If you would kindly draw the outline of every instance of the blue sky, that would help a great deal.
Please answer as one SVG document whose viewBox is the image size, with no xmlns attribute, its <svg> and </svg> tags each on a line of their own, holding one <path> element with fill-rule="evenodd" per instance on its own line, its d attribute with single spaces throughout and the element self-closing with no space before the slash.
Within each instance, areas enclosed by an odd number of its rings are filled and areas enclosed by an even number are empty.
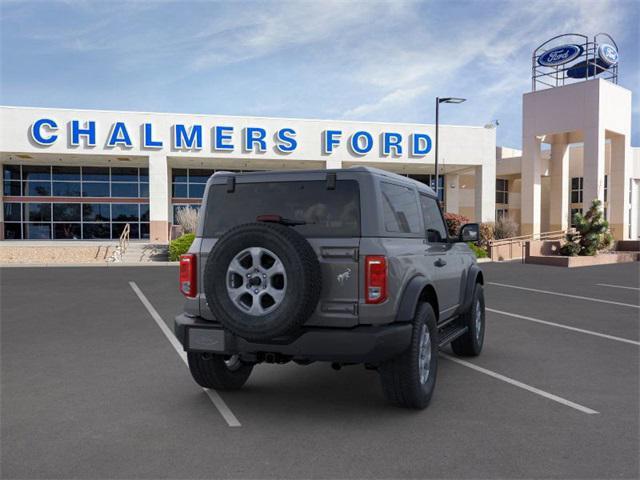
<svg viewBox="0 0 640 480">
<path fill-rule="evenodd" d="M 558 33 L 575 32 L 591 35 L 603 31 L 612 34 L 620 48 L 620 83 L 634 92 L 634 145 L 640 145 L 640 48 L 639 44 L 640 2 L 633 0 L 496 1 L 492 0 L 407 2 L 347 1 L 241 1 L 123 2 L 103 0 L 29 1 L 0 0 L 1 76 L 0 104 L 9 105 L 358 120 L 433 123 L 435 95 L 468 97 L 467 103 L 442 107 L 442 123 L 480 125 L 499 119 L 498 144 L 519 147 L 521 143 L 521 94 L 530 90 L 531 51 L 539 44 Z"/>
</svg>

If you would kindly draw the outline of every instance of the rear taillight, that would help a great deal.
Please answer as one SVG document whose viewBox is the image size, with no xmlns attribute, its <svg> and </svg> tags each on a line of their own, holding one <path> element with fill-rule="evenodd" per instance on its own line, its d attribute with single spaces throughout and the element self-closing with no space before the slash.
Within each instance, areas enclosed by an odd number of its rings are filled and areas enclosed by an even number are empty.
<svg viewBox="0 0 640 480">
<path fill-rule="evenodd" d="M 187 297 L 195 297 L 197 293 L 196 274 L 197 270 L 196 265 L 196 256 L 193 254 L 185 254 L 180 256 L 180 263 L 179 261 L 180 271 L 179 275 L 180 289 L 181 293 Z"/>
<path fill-rule="evenodd" d="M 382 256 L 365 256 L 365 300 L 367 304 L 376 304 L 384 302 L 387 298 L 387 264 L 386 257 Z"/>
</svg>

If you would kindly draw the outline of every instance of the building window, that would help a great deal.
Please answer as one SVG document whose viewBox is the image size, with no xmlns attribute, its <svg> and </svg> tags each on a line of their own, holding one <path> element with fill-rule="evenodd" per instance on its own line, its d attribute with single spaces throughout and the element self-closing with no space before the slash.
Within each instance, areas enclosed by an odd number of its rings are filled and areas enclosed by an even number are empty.
<svg viewBox="0 0 640 480">
<path fill-rule="evenodd" d="M 193 202 L 193 200 L 201 201 L 204 195 L 204 191 L 208 180 L 217 170 L 209 169 L 174 168 L 171 175 L 172 177 L 171 191 L 173 215 L 172 223 L 175 225 L 177 220 L 176 215 L 178 209 L 187 207 L 189 206 L 199 211 L 200 203 Z M 234 170 L 238 173 L 247 173 L 254 170 Z M 188 199 L 192 200 L 191 202 L 179 201 L 175 201 L 175 199 Z M 225 169 L 226 172 L 231 169 Z"/>
<path fill-rule="evenodd" d="M 172 198 L 188 198 L 201 199 L 204 194 L 204 188 L 209 177 L 215 173 L 215 170 L 205 169 L 172 169 Z"/>
<path fill-rule="evenodd" d="M 604 178 L 604 202 L 607 202 L 608 200 L 608 175 L 605 175 Z"/>
<path fill-rule="evenodd" d="M 583 203 L 583 177 L 573 177 L 571 180 L 571 203 Z"/>
<path fill-rule="evenodd" d="M 427 174 L 406 174 L 407 177 L 425 184 L 427 185 L 435 191 L 435 175 Z M 445 175 L 438 175 L 438 198 L 441 203 L 445 200 Z"/>
<path fill-rule="evenodd" d="M 4 196 L 32 196 L 75 197 L 110 197 L 133 198 L 148 198 L 148 168 L 128 167 L 97 167 L 85 166 L 81 167 L 67 166 L 17 165 L 3 165 L 3 188 Z"/>
<path fill-rule="evenodd" d="M 499 208 L 497 209 L 496 210 L 496 220 L 498 220 L 509 217 L 508 216 L 508 209 L 504 208 Z"/>
<path fill-rule="evenodd" d="M 177 215 L 178 211 L 182 209 L 189 208 L 189 207 L 195 209 L 198 213 L 200 210 L 201 204 L 173 204 L 173 224 L 177 226 Z"/>
<path fill-rule="evenodd" d="M 149 238 L 149 205 L 145 203 L 79 203 L 35 202 L 5 202 L 4 206 L 5 224 L 5 239 L 117 239 L 128 222 L 131 228 L 130 239 L 144 239 Z"/>
<path fill-rule="evenodd" d="M 116 239 L 128 222 L 131 227 L 131 239 L 149 238 L 149 206 L 147 201 L 149 176 L 147 168 L 129 167 L 57 166 L 25 165 L 3 165 L 5 239 Z M 25 201 L 21 196 L 44 197 L 41 201 Z M 87 197 L 98 197 L 100 201 L 85 201 Z M 117 201 L 109 199 L 117 196 Z"/>
<path fill-rule="evenodd" d="M 496 179 L 496 203 L 501 204 L 508 204 L 508 180 L 504 179 Z"/>
</svg>

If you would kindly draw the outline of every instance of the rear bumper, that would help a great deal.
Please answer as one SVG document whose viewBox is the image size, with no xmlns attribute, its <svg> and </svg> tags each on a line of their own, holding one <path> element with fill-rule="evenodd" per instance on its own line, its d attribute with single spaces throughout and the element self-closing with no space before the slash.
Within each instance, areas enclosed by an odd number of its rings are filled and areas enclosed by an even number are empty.
<svg viewBox="0 0 640 480">
<path fill-rule="evenodd" d="M 193 351 L 226 354 L 251 354 L 274 353 L 286 356 L 292 359 L 354 363 L 377 363 L 392 358 L 407 349 L 410 342 L 412 327 L 410 323 L 397 323 L 381 326 L 360 326 L 352 328 L 304 328 L 298 336 L 269 343 L 255 343 L 247 341 L 223 329 L 220 324 L 183 314 L 176 317 L 174 327 L 176 336 L 186 351 Z"/>
</svg>

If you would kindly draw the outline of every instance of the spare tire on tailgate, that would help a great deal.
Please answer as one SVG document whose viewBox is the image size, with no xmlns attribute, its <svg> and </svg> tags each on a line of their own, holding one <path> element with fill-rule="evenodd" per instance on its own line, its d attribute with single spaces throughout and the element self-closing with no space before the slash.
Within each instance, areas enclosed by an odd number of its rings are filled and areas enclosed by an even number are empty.
<svg viewBox="0 0 640 480">
<path fill-rule="evenodd" d="M 214 317 L 233 333 L 250 341 L 263 341 L 293 333 L 312 315 L 318 302 L 321 289 L 321 275 L 319 262 L 313 249 L 306 239 L 290 227 L 272 223 L 249 223 L 232 228 L 221 236 L 210 253 L 204 270 L 203 285 L 206 299 Z"/>
</svg>

